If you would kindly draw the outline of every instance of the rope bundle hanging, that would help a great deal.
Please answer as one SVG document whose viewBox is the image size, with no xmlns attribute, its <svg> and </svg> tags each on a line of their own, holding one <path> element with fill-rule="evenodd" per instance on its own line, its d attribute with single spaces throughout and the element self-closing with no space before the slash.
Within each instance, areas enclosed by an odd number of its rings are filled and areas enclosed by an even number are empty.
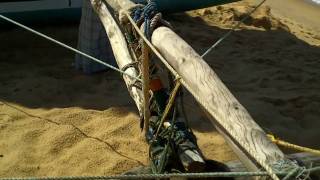
<svg viewBox="0 0 320 180">
<path fill-rule="evenodd" d="M 149 100 L 150 119 L 142 119 L 141 124 L 141 128 L 146 128 L 146 138 L 150 146 L 150 150 L 149 154 L 152 161 L 151 166 L 154 173 L 159 173 L 172 172 L 172 166 L 182 172 L 186 172 L 186 170 L 190 170 L 188 162 L 174 163 L 176 162 L 180 162 L 181 156 L 185 156 L 184 160 L 190 158 L 185 152 L 189 151 L 197 156 L 201 160 L 200 164 L 205 164 L 203 158 L 197 145 L 195 137 L 192 132 L 184 122 L 178 121 L 179 115 L 177 108 L 177 97 L 180 91 L 181 82 L 180 81 L 180 77 L 169 83 L 175 83 L 175 87 L 173 88 L 171 93 L 168 93 L 168 88 L 164 87 L 161 79 L 158 73 L 158 69 L 150 52 L 146 54 L 145 50 L 150 51 L 150 49 L 145 46 L 143 38 L 150 40 L 153 32 L 158 26 L 167 26 L 171 27 L 169 23 L 162 18 L 162 14 L 157 11 L 156 3 L 152 0 L 150 0 L 145 6 L 139 5 L 130 10 L 130 15 L 134 22 L 143 33 L 144 37 L 141 36 L 130 22 L 122 22 L 129 45 L 132 50 L 134 56 L 136 57 L 138 66 L 140 72 L 147 72 L 142 68 L 146 68 L 141 64 L 145 64 L 146 58 L 148 61 L 150 74 L 146 76 L 142 73 L 142 77 L 149 77 L 150 79 L 144 82 L 150 82 L 150 94 L 144 97 Z"/>
</svg>

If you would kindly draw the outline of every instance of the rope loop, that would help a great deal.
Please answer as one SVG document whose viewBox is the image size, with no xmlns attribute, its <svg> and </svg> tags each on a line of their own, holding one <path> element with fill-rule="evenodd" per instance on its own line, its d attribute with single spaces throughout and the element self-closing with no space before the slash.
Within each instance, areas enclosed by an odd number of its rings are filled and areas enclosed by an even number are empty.
<svg viewBox="0 0 320 180">
<path fill-rule="evenodd" d="M 148 3 L 144 7 L 140 8 L 139 7 L 134 10 L 133 11 L 131 15 L 136 24 L 140 26 L 143 22 L 144 24 L 144 34 L 150 41 L 152 33 L 151 28 L 151 23 L 153 18 L 157 13 L 158 15 L 158 10 L 157 5 L 155 0 L 149 0 Z"/>
</svg>

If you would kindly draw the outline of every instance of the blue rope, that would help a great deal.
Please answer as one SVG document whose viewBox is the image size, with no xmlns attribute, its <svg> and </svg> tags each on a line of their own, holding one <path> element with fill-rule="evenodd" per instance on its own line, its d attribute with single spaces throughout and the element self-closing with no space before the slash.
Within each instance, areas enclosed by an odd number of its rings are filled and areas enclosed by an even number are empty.
<svg viewBox="0 0 320 180">
<path fill-rule="evenodd" d="M 158 11 L 157 4 L 155 0 L 149 0 L 147 4 L 147 5 L 142 8 L 138 9 L 135 10 L 133 14 L 133 19 L 136 23 L 137 22 L 143 19 L 145 24 L 144 25 L 144 33 L 146 37 L 150 40 L 151 38 L 151 33 L 150 28 L 151 20 L 153 17 Z"/>
</svg>

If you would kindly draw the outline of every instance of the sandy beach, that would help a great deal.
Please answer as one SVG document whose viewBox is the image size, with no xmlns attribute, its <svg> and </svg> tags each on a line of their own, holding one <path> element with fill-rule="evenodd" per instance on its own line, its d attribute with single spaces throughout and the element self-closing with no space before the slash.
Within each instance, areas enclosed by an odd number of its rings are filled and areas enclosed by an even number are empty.
<svg viewBox="0 0 320 180">
<path fill-rule="evenodd" d="M 87 76 L 73 69 L 74 54 L 21 29 L 7 28 L 0 31 L 0 177 L 6 177 L 103 175 L 120 174 L 135 167 L 148 164 L 148 147 L 141 137 L 137 110 L 118 72 L 109 71 Z M 247 109 L 260 126 L 268 132 L 292 143 L 319 149 L 320 127 L 320 36 L 319 7 L 293 0 L 282 1 L 270 0 L 216 49 L 208 55 L 205 59 L 231 91 Z M 240 20 L 254 7 L 252 0 L 166 16 L 173 26 L 174 30 L 196 49 L 201 54 Z M 187 101 L 186 106 L 191 125 L 198 139 L 198 143 L 206 158 L 225 162 L 238 159 L 207 119 L 191 96 L 186 94 Z M 78 24 L 67 25 L 34 26 L 34 28 L 76 48 L 78 29 Z M 294 152 L 287 149 L 282 150 L 287 153 Z M 300 12 L 295 11 L 298 7 Z"/>
</svg>

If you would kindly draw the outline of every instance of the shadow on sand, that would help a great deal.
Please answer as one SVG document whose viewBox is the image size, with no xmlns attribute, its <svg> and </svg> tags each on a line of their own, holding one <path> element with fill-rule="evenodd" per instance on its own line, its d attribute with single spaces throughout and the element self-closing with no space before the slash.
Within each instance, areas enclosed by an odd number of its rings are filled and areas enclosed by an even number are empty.
<svg viewBox="0 0 320 180">
<path fill-rule="evenodd" d="M 314 147 L 320 147 L 317 139 L 320 135 L 319 131 L 320 121 L 316 120 L 320 117 L 320 64 L 319 60 L 320 54 L 320 48 L 309 45 L 283 29 L 265 31 L 251 30 L 239 30 L 226 40 L 213 52 L 205 59 L 221 78 L 232 92 L 249 111 L 253 117 L 263 128 L 274 133 L 287 140 Z M 31 108 L 44 108 L 48 109 L 55 108 L 80 107 L 86 109 L 103 110 L 113 107 L 124 107 L 131 111 L 136 111 L 133 103 L 119 74 L 110 71 L 89 76 L 83 75 L 72 68 L 74 54 L 68 51 L 20 29 L 0 30 L 0 100 Z M 200 18 L 193 18 L 184 14 L 178 14 L 170 17 L 177 32 L 200 53 L 204 52 L 210 45 L 224 34 L 228 30 L 209 25 Z M 40 31 L 75 47 L 77 39 L 77 25 L 62 25 L 53 27 L 36 27 Z M 203 132 L 214 131 L 213 127 L 206 119 L 192 98 L 188 97 L 186 108 L 192 126 L 197 130 Z M 302 138 L 301 131 L 305 132 Z"/>
</svg>

